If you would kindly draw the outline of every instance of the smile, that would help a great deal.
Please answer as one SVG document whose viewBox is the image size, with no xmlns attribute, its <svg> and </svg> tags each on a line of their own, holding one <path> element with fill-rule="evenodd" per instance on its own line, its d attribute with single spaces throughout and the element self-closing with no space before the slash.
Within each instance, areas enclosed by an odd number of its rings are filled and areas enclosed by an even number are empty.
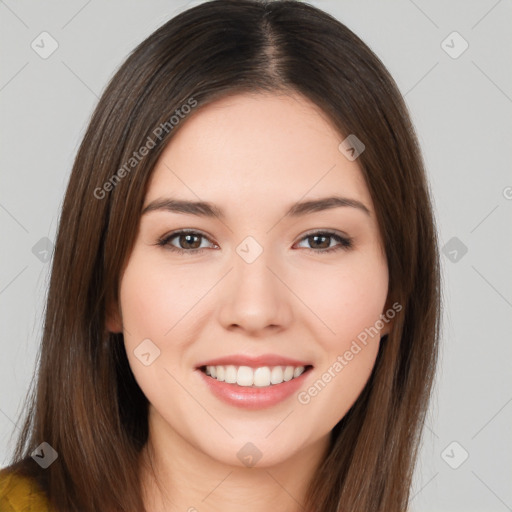
<svg viewBox="0 0 512 512">
<path fill-rule="evenodd" d="M 262 388 L 280 384 L 294 379 L 299 377 L 311 366 L 275 366 L 271 367 L 267 366 L 263 366 L 254 368 L 247 366 L 223 365 L 209 365 L 200 368 L 205 374 L 218 381 L 245 387 L 257 387 Z"/>
<path fill-rule="evenodd" d="M 301 388 L 306 386 L 307 380 L 312 373 L 313 365 L 299 366 L 259 366 L 255 367 L 228 365 L 205 365 L 196 369 L 196 373 L 205 386 L 206 390 L 219 400 L 233 407 L 249 410 L 257 410 L 271 407 L 285 401 L 300 391 Z"/>
</svg>

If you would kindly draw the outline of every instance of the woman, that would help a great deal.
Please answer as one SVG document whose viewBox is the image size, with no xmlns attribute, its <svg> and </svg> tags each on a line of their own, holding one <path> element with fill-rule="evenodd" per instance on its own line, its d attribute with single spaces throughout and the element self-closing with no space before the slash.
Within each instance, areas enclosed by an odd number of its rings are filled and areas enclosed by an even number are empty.
<svg viewBox="0 0 512 512">
<path fill-rule="evenodd" d="M 440 308 L 437 240 L 422 159 L 406 107 L 392 78 L 372 51 L 344 25 L 315 7 L 295 1 L 214 0 L 179 14 L 141 43 L 116 73 L 99 102 L 77 155 L 64 201 L 53 261 L 37 385 L 13 462 L 0 479 L 0 502 L 14 508 L 28 506 L 56 511 L 224 510 L 341 511 L 406 511 L 414 463 L 436 364 Z"/>
</svg>

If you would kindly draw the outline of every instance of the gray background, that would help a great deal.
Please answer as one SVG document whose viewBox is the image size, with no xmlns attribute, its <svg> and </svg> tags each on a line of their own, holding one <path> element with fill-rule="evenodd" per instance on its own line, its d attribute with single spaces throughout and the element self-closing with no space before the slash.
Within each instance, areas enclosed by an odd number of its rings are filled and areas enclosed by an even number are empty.
<svg viewBox="0 0 512 512">
<path fill-rule="evenodd" d="M 437 215 L 442 254 L 444 311 L 441 363 L 414 484 L 412 511 L 512 511 L 512 387 L 510 383 L 512 290 L 512 181 L 510 147 L 512 136 L 512 29 L 512 4 L 510 0 L 446 1 L 405 0 L 385 1 L 319 0 L 312 3 L 332 14 L 354 31 L 378 54 L 395 78 L 409 106 L 422 146 Z M 1 256 L 0 277 L 1 356 L 0 361 L 0 466 L 6 465 L 22 401 L 29 384 L 38 347 L 51 252 L 61 204 L 75 153 L 93 109 L 107 81 L 132 48 L 172 16 L 199 2 L 161 1 L 7 1 L 0 1 L 1 74 L 0 78 L 1 178 L 0 201 Z M 46 30 L 58 44 L 56 52 L 44 59 L 31 47 L 32 41 L 40 53 L 51 49 L 51 39 L 39 35 Z"/>
</svg>

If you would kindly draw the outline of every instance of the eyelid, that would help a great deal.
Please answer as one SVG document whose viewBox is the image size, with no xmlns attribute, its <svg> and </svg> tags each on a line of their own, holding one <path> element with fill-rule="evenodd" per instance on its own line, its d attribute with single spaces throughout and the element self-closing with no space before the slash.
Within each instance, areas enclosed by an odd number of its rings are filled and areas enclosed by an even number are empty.
<svg viewBox="0 0 512 512">
<path fill-rule="evenodd" d="M 308 231 L 301 235 L 300 236 L 300 240 L 301 240 L 307 237 L 319 234 L 325 234 L 336 235 L 343 238 L 348 239 L 353 239 L 347 233 L 342 231 L 330 228 L 315 228 L 315 229 Z"/>
<path fill-rule="evenodd" d="M 196 229 L 188 228 L 181 229 L 175 230 L 164 235 L 158 239 L 156 244 L 175 251 L 180 252 L 187 252 L 192 254 L 200 252 L 206 248 L 201 248 L 188 250 L 175 247 L 170 245 L 170 240 L 181 235 L 188 235 L 186 234 L 198 235 L 203 238 L 207 240 L 212 244 L 217 245 L 207 235 L 200 230 Z"/>
<path fill-rule="evenodd" d="M 311 248 L 304 248 L 309 252 L 320 254 L 324 254 L 334 252 L 345 249 L 346 250 L 353 248 L 354 242 L 354 238 L 345 233 L 341 231 L 329 228 L 318 228 L 300 235 L 299 242 L 301 242 L 306 239 L 315 235 L 324 235 L 330 238 L 338 239 L 341 243 L 332 247 L 325 249 L 316 250 Z"/>
<path fill-rule="evenodd" d="M 309 231 L 299 236 L 298 243 L 303 241 L 310 237 L 317 235 L 324 235 L 330 238 L 338 239 L 340 244 L 324 249 L 304 248 L 306 251 L 318 254 L 324 254 L 341 250 L 350 250 L 353 246 L 354 238 L 343 232 L 334 229 L 326 228 L 319 228 Z M 191 255 L 197 254 L 203 252 L 206 248 L 202 247 L 188 250 L 176 247 L 171 245 L 169 241 L 176 237 L 187 234 L 198 235 L 216 246 L 217 244 L 210 239 L 210 237 L 200 230 L 189 228 L 182 228 L 164 235 L 158 239 L 156 244 L 173 252 L 182 254 L 187 253 Z"/>
</svg>

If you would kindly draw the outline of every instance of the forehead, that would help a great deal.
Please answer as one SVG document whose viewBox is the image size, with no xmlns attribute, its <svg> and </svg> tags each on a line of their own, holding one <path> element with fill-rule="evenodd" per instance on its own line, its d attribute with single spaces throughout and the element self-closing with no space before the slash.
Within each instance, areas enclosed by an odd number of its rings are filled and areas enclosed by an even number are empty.
<svg viewBox="0 0 512 512">
<path fill-rule="evenodd" d="M 357 161 L 350 161 L 337 149 L 344 138 L 320 108 L 299 94 L 244 93 L 226 97 L 196 109 L 182 124 L 163 152 L 154 170 L 148 190 L 146 203 L 166 194 L 181 194 L 191 199 L 202 198 L 206 195 L 247 205 L 260 199 L 276 202 L 290 202 L 305 198 L 337 193 L 363 201 L 372 210 L 370 197 Z"/>
</svg>

